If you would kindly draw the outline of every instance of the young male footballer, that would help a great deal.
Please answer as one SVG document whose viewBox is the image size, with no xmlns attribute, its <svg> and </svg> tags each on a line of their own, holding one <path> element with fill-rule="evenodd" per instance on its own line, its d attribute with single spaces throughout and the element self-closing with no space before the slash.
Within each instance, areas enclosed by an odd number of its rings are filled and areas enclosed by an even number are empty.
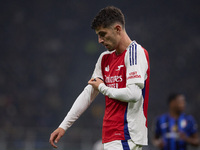
<svg viewBox="0 0 200 150">
<path fill-rule="evenodd" d="M 150 72 L 148 52 L 140 45 L 136 41 L 132 41 L 127 34 L 125 28 L 125 19 L 120 9 L 112 6 L 108 6 L 100 11 L 94 19 L 91 26 L 95 31 L 98 36 L 98 42 L 104 45 L 107 50 L 101 54 L 96 64 L 92 77 L 88 82 L 88 84 L 75 101 L 72 107 L 58 128 L 50 135 L 50 142 L 52 146 L 56 148 L 57 146 L 55 145 L 64 134 L 66 130 L 70 127 L 89 106 L 98 94 L 99 92 L 105 95 L 106 107 L 103 121 L 102 140 L 104 150 L 141 150 L 143 145 L 147 145 L 147 113 L 149 89 L 149 76 Z"/>
<path fill-rule="evenodd" d="M 153 142 L 154 146 L 155 146 L 162 150 L 187 150 L 187 146 L 190 145 L 197 146 L 200 144 L 196 122 L 192 116 L 184 113 L 185 108 L 186 104 L 185 101 L 185 97 L 183 94 L 179 93 L 171 93 L 168 99 L 169 112 L 163 114 L 157 118 L 155 126 L 155 130 Z"/>
</svg>

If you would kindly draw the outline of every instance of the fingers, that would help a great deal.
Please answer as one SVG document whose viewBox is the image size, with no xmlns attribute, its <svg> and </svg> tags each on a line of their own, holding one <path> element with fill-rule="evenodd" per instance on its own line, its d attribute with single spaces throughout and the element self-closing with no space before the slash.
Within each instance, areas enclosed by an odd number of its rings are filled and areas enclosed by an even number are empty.
<svg viewBox="0 0 200 150">
<path fill-rule="evenodd" d="M 50 137 L 50 140 L 49 141 L 51 145 L 55 148 L 56 148 L 58 147 L 54 144 L 54 140 L 57 138 L 58 134 L 58 133 L 53 132 Z M 58 142 L 57 140 L 56 144 Z"/>
<path fill-rule="evenodd" d="M 58 148 L 57 147 L 54 143 L 54 141 L 57 136 L 58 135 L 56 135 L 52 133 L 50 139 L 49 138 L 49 142 L 54 148 Z"/>
<path fill-rule="evenodd" d="M 88 84 L 91 84 L 97 81 L 100 82 L 104 82 L 103 79 L 102 80 L 99 76 L 98 78 L 91 78 L 88 82 Z"/>
<path fill-rule="evenodd" d="M 88 84 L 92 85 L 95 90 L 99 90 L 98 89 L 99 84 L 104 83 L 103 80 L 97 77 L 98 78 L 93 78 L 88 81 Z"/>
<path fill-rule="evenodd" d="M 62 136 L 58 133 L 60 132 L 53 132 L 50 137 L 50 140 L 49 141 L 51 145 L 55 148 L 57 148 L 57 146 L 53 143 L 55 142 L 57 144 L 61 137 Z"/>
<path fill-rule="evenodd" d="M 60 141 L 61 135 L 59 133 L 56 139 L 55 138 L 55 143 L 58 143 L 59 139 Z"/>
<path fill-rule="evenodd" d="M 93 78 L 89 80 L 88 83 L 88 84 L 92 85 L 94 81 L 97 81 L 95 80 L 97 79 Z"/>
<path fill-rule="evenodd" d="M 88 80 L 92 82 L 97 81 L 96 78 L 91 78 L 92 79 Z"/>
<path fill-rule="evenodd" d="M 55 148 L 57 148 L 57 145 L 56 147 L 55 143 L 59 143 L 58 142 L 63 135 L 65 134 L 65 130 L 61 128 L 56 129 L 52 134 L 51 133 L 50 140 L 49 141 L 51 145 Z"/>
<path fill-rule="evenodd" d="M 105 81 L 101 78 L 99 76 L 98 79 L 99 79 L 103 82 Z"/>
</svg>

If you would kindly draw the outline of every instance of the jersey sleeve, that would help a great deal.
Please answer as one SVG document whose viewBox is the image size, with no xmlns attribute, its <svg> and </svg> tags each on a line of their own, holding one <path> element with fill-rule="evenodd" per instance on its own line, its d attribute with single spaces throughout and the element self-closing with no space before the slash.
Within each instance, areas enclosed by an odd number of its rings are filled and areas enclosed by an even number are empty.
<svg viewBox="0 0 200 150">
<path fill-rule="evenodd" d="M 91 85 L 87 85 L 79 96 L 78 96 L 70 110 L 62 122 L 59 127 L 65 129 L 63 130 L 67 130 L 81 115 L 89 106 L 98 94 L 99 93 L 97 89 L 96 91 Z"/>
<path fill-rule="evenodd" d="M 155 134 L 155 135 L 157 138 L 161 136 L 161 132 L 160 123 L 160 119 L 158 117 L 155 122 L 155 127 L 154 125 L 155 129 L 154 127 L 155 132 L 154 130 Z"/>
<path fill-rule="evenodd" d="M 98 95 L 99 91 L 94 89 L 91 85 L 87 85 L 79 96 L 78 96 L 70 110 L 62 122 L 59 127 L 65 129 L 63 130 L 67 130 L 80 116 L 89 106 L 91 103 L 95 98 Z M 103 78 L 101 68 L 101 61 L 103 54 L 104 53 L 102 53 L 99 58 L 96 64 L 92 77 L 94 78 L 98 77 Z"/>
<path fill-rule="evenodd" d="M 140 45 L 135 42 L 133 42 L 132 45 L 130 45 L 125 56 L 125 61 L 126 69 L 126 75 L 127 85 L 132 84 L 136 84 L 140 87 L 143 88 L 144 86 L 144 82 L 147 78 L 147 73 L 146 73 L 148 68 L 148 64 L 146 56 L 144 51 L 145 51 Z"/>
<path fill-rule="evenodd" d="M 138 86 L 135 84 L 128 85 L 127 87 L 123 88 L 118 88 L 120 89 L 108 87 L 103 83 L 101 83 L 98 88 L 99 91 L 104 95 L 109 97 L 110 98 L 118 100 L 124 102 L 136 102 L 140 99 L 142 95 L 142 91 L 139 86 Z"/>
<path fill-rule="evenodd" d="M 192 116 L 188 116 L 188 123 L 189 121 L 188 126 L 189 130 L 188 128 L 189 135 L 191 135 L 197 132 L 197 127 L 198 129 L 197 124 L 195 120 Z"/>
<path fill-rule="evenodd" d="M 102 58 L 104 54 L 103 52 L 98 59 L 97 63 L 96 63 L 95 67 L 92 77 L 93 78 L 101 77 L 99 78 L 103 79 L 103 77 L 101 67 Z"/>
</svg>

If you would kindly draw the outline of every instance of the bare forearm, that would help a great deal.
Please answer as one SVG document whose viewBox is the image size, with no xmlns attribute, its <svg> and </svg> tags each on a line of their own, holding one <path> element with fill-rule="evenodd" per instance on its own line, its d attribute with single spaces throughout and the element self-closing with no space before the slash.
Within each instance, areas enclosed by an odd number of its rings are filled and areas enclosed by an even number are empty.
<svg viewBox="0 0 200 150">
<path fill-rule="evenodd" d="M 198 138 L 194 137 L 188 137 L 184 140 L 189 144 L 195 146 L 199 146 L 200 142 Z"/>
</svg>

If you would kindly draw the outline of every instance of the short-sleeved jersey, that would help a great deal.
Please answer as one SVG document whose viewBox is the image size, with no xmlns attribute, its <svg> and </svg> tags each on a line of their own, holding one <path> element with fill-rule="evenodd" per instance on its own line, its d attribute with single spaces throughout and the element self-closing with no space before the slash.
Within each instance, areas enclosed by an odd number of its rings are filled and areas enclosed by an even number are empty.
<svg viewBox="0 0 200 150">
<path fill-rule="evenodd" d="M 187 136 L 191 136 L 193 134 L 197 132 L 197 125 L 195 121 L 192 116 L 184 114 L 181 114 L 179 118 L 177 119 L 176 119 L 172 117 L 168 114 L 164 114 L 158 118 L 156 122 L 156 128 L 155 133 L 157 137 L 161 137 L 164 141 L 165 144 L 164 149 L 165 150 L 186 150 L 187 143 L 179 138 L 179 133 L 182 132 L 186 134 Z"/>
<path fill-rule="evenodd" d="M 127 85 L 134 84 L 138 85 L 142 90 L 142 94 L 140 99 L 136 102 L 122 102 L 105 96 L 105 100 L 106 104 L 104 117 L 103 122 L 102 140 L 104 144 L 105 143 L 115 140 L 126 140 L 131 139 L 137 144 L 143 145 L 147 145 L 147 109 L 148 105 L 149 85 L 149 76 L 150 72 L 149 63 L 149 59 L 147 51 L 140 45 L 133 41 L 129 46 L 122 54 L 116 55 L 115 51 L 110 52 L 108 51 L 102 53 L 99 58 L 94 71 L 93 77 L 101 77 L 105 81 L 106 86 L 114 88 L 125 88 Z"/>
</svg>

